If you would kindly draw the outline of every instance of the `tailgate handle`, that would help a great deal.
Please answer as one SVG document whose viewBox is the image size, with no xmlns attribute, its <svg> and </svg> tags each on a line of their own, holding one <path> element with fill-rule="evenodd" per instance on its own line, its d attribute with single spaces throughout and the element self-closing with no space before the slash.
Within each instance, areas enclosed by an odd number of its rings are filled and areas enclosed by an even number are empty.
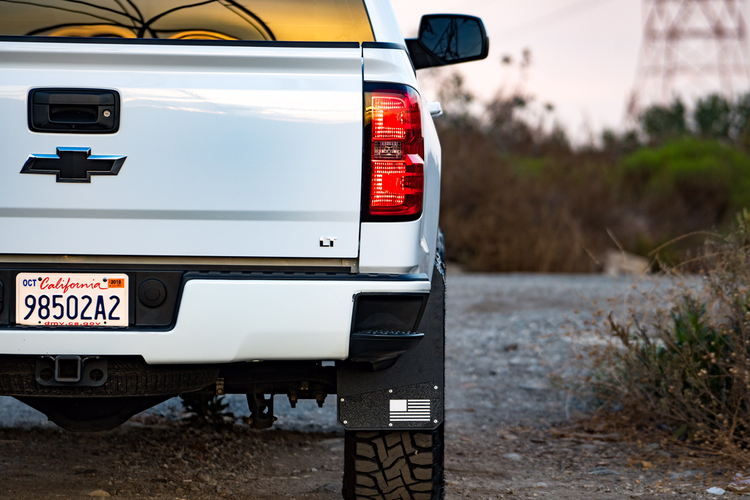
<svg viewBox="0 0 750 500">
<path fill-rule="evenodd" d="M 97 133 L 115 133 L 119 128 L 120 97 L 116 91 L 106 90 L 52 89 L 34 89 L 29 92 L 29 128 L 34 132 L 73 133 L 82 133 L 86 134 Z"/>
</svg>

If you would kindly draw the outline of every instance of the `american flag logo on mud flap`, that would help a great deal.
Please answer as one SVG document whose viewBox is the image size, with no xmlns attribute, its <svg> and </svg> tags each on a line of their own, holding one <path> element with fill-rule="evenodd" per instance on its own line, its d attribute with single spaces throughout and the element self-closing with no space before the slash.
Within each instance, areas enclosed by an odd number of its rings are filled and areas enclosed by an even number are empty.
<svg viewBox="0 0 750 500">
<path fill-rule="evenodd" d="M 430 412 L 430 399 L 400 399 L 398 400 L 390 400 L 390 422 L 429 422 L 431 417 Z"/>
</svg>

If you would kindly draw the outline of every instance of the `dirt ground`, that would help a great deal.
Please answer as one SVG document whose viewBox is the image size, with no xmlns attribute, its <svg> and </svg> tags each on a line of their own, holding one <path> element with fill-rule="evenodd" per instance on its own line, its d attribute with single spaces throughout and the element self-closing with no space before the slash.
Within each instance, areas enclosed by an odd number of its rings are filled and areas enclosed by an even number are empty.
<svg viewBox="0 0 750 500">
<path fill-rule="evenodd" d="M 460 275 L 449 278 L 448 309 L 446 460 L 447 498 L 493 499 L 502 498 L 590 499 L 653 498 L 719 498 L 706 492 L 709 487 L 725 487 L 734 471 L 664 450 L 658 443 L 622 442 L 617 435 L 588 433 L 575 426 L 579 408 L 564 392 L 551 386 L 547 375 L 567 370 L 576 344 L 563 334 L 563 325 L 584 328 L 585 314 L 605 305 L 608 297 L 624 298 L 633 292 L 628 280 L 594 276 Z M 223 431 L 190 428 L 174 416 L 174 410 L 145 412 L 111 433 L 67 434 L 9 398 L 0 398 L 0 499 L 74 499 L 89 496 L 166 499 L 333 499 L 340 498 L 343 457 L 343 433 L 334 425 L 335 409 L 331 403 L 321 411 L 311 405 L 295 411 L 282 409 L 283 399 L 277 399 L 279 427 L 268 431 L 254 431 L 240 423 Z M 232 409 L 241 416 L 241 399 L 232 397 Z"/>
</svg>

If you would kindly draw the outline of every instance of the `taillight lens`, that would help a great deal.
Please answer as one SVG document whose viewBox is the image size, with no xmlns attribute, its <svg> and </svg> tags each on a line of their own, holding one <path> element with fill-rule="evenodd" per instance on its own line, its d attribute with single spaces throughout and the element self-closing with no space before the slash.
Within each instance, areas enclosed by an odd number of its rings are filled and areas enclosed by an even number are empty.
<svg viewBox="0 0 750 500">
<path fill-rule="evenodd" d="M 422 131 L 420 102 L 417 93 L 408 87 L 397 89 L 374 89 L 371 94 L 371 124 L 372 134 L 371 141 L 369 214 L 373 216 L 413 216 L 421 213 L 424 187 L 424 145 Z"/>
</svg>

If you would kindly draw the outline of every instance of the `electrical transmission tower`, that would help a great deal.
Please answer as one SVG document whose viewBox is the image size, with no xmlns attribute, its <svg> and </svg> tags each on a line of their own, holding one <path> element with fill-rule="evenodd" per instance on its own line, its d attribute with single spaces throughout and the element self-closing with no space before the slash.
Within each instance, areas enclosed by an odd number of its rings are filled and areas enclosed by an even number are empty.
<svg viewBox="0 0 750 500">
<path fill-rule="evenodd" d="M 634 114 L 649 104 L 664 103 L 678 96 L 690 98 L 716 92 L 729 96 L 750 90 L 750 57 L 744 11 L 747 0 L 643 0 L 644 30 L 638 73 L 629 111 Z"/>
<path fill-rule="evenodd" d="M 459 42 L 458 33 L 458 21 L 455 19 L 450 19 L 449 24 L 435 45 L 433 50 L 435 53 L 443 55 L 443 58 L 448 61 L 459 59 L 459 53 L 458 46 Z"/>
</svg>

